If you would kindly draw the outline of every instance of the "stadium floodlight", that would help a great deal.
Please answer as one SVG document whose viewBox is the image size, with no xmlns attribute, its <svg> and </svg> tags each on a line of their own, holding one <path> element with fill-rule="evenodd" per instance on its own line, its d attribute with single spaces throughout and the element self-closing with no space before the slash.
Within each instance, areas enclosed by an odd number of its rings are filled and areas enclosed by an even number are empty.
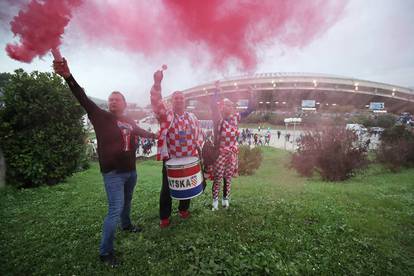
<svg viewBox="0 0 414 276">
<path fill-rule="evenodd" d="M 259 104 L 263 104 L 262 100 L 261 102 L 260 100 Z"/>
<path fill-rule="evenodd" d="M 336 106 L 336 103 L 332 103 L 332 106 Z"/>
<path fill-rule="evenodd" d="M 279 102 L 277 101 L 275 101 L 275 104 L 279 104 Z"/>
<path fill-rule="evenodd" d="M 392 92 L 391 96 L 392 94 L 393 98 L 395 96 L 395 92 Z"/>
<path fill-rule="evenodd" d="M 285 100 L 283 103 L 282 101 L 282 104 L 286 104 Z"/>
<path fill-rule="evenodd" d="M 320 102 L 317 102 L 316 105 L 320 105 Z"/>
<path fill-rule="evenodd" d="M 267 100 L 266 104 L 270 104 L 269 100 L 268 102 Z"/>
</svg>

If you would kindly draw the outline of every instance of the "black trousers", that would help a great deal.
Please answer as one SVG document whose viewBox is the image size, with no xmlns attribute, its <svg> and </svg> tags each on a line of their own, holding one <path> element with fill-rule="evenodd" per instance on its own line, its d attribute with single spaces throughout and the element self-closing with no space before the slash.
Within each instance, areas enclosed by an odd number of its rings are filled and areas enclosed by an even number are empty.
<svg viewBox="0 0 414 276">
<path fill-rule="evenodd" d="M 162 176 L 162 186 L 160 196 L 160 219 L 165 219 L 170 217 L 172 210 L 172 199 L 170 195 L 170 191 L 168 182 L 166 166 L 165 165 L 165 161 L 163 161 Z M 179 203 L 178 210 L 180 211 L 184 211 L 189 209 L 190 205 L 190 199 L 186 200 L 180 200 Z"/>
</svg>

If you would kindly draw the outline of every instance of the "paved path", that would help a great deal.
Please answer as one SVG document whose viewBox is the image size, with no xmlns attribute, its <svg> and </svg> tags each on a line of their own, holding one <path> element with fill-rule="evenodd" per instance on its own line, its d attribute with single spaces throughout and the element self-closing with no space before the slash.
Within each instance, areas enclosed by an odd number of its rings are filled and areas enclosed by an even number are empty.
<svg viewBox="0 0 414 276">
<path fill-rule="evenodd" d="M 290 151 L 294 151 L 297 147 L 296 140 L 306 131 L 300 130 L 293 130 L 293 127 L 291 127 L 286 130 L 286 129 L 279 128 L 271 129 L 271 137 L 269 145 L 276 148 L 283 149 Z M 368 134 L 363 137 L 364 140 L 371 138 L 370 149 L 376 148 L 379 142 L 379 135 L 368 135 Z M 158 124 L 154 124 L 140 123 L 139 126 L 147 130 L 151 129 L 152 132 L 156 132 L 160 129 Z M 264 144 L 264 137 L 268 130 L 266 129 L 260 131 L 257 129 L 249 128 L 249 130 L 253 132 L 263 136 L 262 140 Z M 156 146 L 152 146 L 152 152 L 149 156 L 155 155 L 157 150 Z M 291 135 L 289 141 L 285 139 L 285 135 L 288 133 Z M 278 130 L 280 130 L 281 134 L 278 140 L 277 133 Z M 142 149 L 138 156 L 142 156 Z M 252 137 L 252 146 L 254 141 Z"/>
</svg>

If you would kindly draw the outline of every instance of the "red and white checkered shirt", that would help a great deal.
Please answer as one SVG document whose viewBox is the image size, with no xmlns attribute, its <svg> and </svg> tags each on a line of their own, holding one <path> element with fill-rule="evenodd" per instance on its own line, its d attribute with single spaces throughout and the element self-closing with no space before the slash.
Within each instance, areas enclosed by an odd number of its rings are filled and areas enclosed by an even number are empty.
<svg viewBox="0 0 414 276">
<path fill-rule="evenodd" d="M 220 147 L 220 151 L 232 151 L 236 153 L 238 152 L 238 145 L 237 138 L 239 134 L 238 127 L 238 122 L 240 121 L 240 117 L 239 113 L 238 113 L 230 115 L 230 116 L 227 120 L 223 118 L 219 125 L 219 136 L 220 138 L 219 143 Z"/>
<path fill-rule="evenodd" d="M 198 156 L 197 147 L 201 147 L 204 141 L 204 137 L 197 118 L 194 114 L 186 112 L 181 116 L 175 114 L 171 109 L 167 109 L 164 103 L 162 102 L 161 91 L 157 91 L 154 87 L 151 90 L 151 101 L 153 112 L 155 113 L 160 124 L 160 130 L 157 147 L 157 160 L 164 160 L 170 158 L 190 156 Z"/>
</svg>

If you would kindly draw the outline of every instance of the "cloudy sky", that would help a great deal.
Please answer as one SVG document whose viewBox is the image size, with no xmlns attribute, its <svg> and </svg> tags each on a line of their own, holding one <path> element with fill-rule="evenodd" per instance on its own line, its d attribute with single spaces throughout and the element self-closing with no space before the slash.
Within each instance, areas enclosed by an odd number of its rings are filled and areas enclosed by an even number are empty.
<svg viewBox="0 0 414 276">
<path fill-rule="evenodd" d="M 186 49 L 153 53 L 132 51 L 106 43 L 104 39 L 100 40 L 91 40 L 79 31 L 78 15 L 74 11 L 74 18 L 66 28 L 61 49 L 62 53 L 68 60 L 72 73 L 90 96 L 105 99 L 111 91 L 116 90 L 123 92 L 128 100 L 143 106 L 149 103 L 149 89 L 152 83 L 152 73 L 163 64 L 168 64 L 163 85 L 164 94 L 168 96 L 172 91 L 186 89 L 196 85 L 227 77 L 246 73 L 281 72 L 301 72 L 333 74 L 393 84 L 408 87 L 414 87 L 414 1 L 408 0 L 350 0 L 335 20 L 304 45 L 294 46 L 270 40 L 256 48 L 257 64 L 247 69 L 230 63 L 219 68 L 213 68 L 204 62 L 202 57 L 194 62 L 194 53 L 189 54 Z M 13 35 L 8 24 L 17 13 L 19 9 L 15 2 L 2 0 L 0 6 L 1 25 L 0 32 L 0 72 L 11 72 L 19 67 L 28 70 L 51 71 L 52 56 L 48 55 L 41 58 L 36 58 L 29 64 L 11 59 L 4 50 L 7 43 L 19 41 Z M 146 28 L 151 28 L 151 24 L 156 24 L 157 20 L 148 22 Z"/>
</svg>

